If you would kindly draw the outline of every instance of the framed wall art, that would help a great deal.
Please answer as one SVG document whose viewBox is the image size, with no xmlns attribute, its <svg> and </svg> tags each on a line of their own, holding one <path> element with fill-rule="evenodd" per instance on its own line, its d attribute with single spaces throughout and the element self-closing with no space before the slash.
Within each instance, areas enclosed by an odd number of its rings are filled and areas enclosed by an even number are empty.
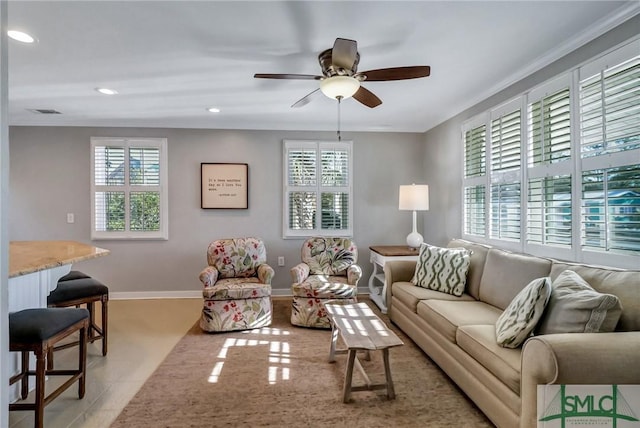
<svg viewBox="0 0 640 428">
<path fill-rule="evenodd" d="M 248 209 L 248 164 L 244 163 L 201 163 L 201 209 Z"/>
</svg>

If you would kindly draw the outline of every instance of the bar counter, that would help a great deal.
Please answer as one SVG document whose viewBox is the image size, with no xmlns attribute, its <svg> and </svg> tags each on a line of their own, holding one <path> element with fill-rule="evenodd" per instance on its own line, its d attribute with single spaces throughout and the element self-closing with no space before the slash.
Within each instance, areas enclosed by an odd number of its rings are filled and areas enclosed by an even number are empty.
<svg viewBox="0 0 640 428">
<path fill-rule="evenodd" d="M 74 241 L 11 241 L 9 253 L 9 278 L 25 275 L 44 270 L 66 265 L 70 265 L 77 262 L 108 255 L 111 251 Z"/>
</svg>

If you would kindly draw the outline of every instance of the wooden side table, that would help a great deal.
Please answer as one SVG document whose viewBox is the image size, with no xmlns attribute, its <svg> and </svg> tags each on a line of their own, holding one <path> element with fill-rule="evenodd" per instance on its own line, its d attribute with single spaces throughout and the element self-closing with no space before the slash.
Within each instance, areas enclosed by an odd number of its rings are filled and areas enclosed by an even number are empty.
<svg viewBox="0 0 640 428">
<path fill-rule="evenodd" d="M 390 261 L 401 260 L 408 260 L 417 261 L 419 253 L 419 249 L 412 249 L 405 245 L 394 245 L 392 246 L 373 246 L 369 247 L 370 251 L 370 261 L 373 265 L 373 271 L 368 284 L 371 299 L 380 309 L 382 313 L 387 314 L 386 291 L 388 285 L 385 280 L 384 269 L 385 264 Z"/>
</svg>

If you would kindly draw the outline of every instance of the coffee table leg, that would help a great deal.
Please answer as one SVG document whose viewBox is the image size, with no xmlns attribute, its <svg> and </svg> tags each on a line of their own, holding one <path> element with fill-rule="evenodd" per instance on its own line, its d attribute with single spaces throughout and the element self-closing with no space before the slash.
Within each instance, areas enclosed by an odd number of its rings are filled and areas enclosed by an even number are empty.
<svg viewBox="0 0 640 428">
<path fill-rule="evenodd" d="M 329 361 L 330 363 L 335 362 L 336 344 L 338 337 L 339 331 L 332 323 L 332 334 L 330 350 Z"/>
<path fill-rule="evenodd" d="M 343 402 L 348 403 L 350 398 L 352 383 L 353 369 L 355 361 L 356 355 L 356 350 L 349 350 L 348 355 L 348 363 L 346 368 L 344 384 L 343 391 Z"/>
<path fill-rule="evenodd" d="M 383 356 L 385 371 L 386 380 L 387 388 L 387 397 L 390 399 L 395 399 L 395 393 L 394 386 L 391 374 L 389 360 L 389 348 L 386 348 L 382 350 L 383 352 Z"/>
</svg>

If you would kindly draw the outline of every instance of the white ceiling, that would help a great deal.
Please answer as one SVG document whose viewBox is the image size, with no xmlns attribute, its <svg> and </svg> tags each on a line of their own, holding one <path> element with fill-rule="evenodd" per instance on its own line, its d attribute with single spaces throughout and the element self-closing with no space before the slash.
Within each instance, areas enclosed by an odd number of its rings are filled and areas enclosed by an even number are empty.
<svg viewBox="0 0 640 428">
<path fill-rule="evenodd" d="M 341 130 L 423 132 L 585 43 L 639 12 L 640 1 L 388 1 L 296 1 L 292 2 L 204 1 L 9 1 L 9 29 L 25 30 L 37 38 L 37 43 L 28 45 L 9 40 L 9 125 L 51 125 L 304 130 L 335 130 L 337 125 L 337 102 L 320 95 L 303 108 L 291 109 L 293 103 L 318 87 L 318 81 L 268 80 L 252 78 L 254 73 L 320 74 L 317 53 L 332 46 L 336 37 L 356 39 L 361 57 L 358 71 L 396 66 L 431 65 L 431 77 L 414 80 L 364 83 L 384 104 L 372 110 L 351 99 L 342 102 Z M 104 96 L 94 90 L 99 86 L 118 90 L 118 96 Z M 63 114 L 45 115 L 32 113 L 32 109 L 56 109 Z M 205 109 L 214 106 L 222 111 L 213 115 Z"/>
</svg>

